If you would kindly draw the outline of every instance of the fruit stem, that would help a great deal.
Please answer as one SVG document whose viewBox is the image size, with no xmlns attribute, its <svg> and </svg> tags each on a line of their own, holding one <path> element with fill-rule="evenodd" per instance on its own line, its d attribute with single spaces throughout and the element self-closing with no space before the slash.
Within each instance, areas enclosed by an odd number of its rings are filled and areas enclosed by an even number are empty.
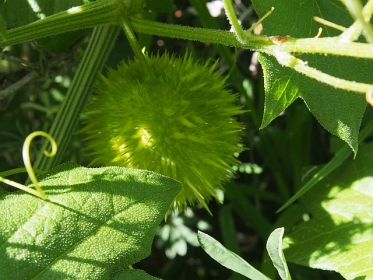
<svg viewBox="0 0 373 280">
<path fill-rule="evenodd" d="M 124 31 L 126 36 L 135 55 L 135 56 L 143 67 L 145 71 L 146 71 L 148 75 L 152 75 L 151 71 L 149 69 L 148 64 L 146 60 L 146 58 L 144 54 L 141 50 L 135 35 L 133 31 L 130 23 L 128 19 L 124 17 L 122 20 L 123 26 Z"/>
</svg>

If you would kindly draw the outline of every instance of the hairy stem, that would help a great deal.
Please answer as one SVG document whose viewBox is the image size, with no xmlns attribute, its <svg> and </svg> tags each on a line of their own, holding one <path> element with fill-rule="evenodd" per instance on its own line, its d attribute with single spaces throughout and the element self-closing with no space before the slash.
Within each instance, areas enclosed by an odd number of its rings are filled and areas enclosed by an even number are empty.
<svg viewBox="0 0 373 280">
<path fill-rule="evenodd" d="M 274 55 L 279 63 L 284 66 L 291 68 L 300 73 L 305 75 L 318 81 L 339 89 L 357 92 L 364 93 L 364 94 L 368 91 L 373 91 L 373 85 L 370 84 L 360 83 L 354 81 L 350 81 L 335 77 L 324 73 L 318 70 L 307 65 L 307 63 L 293 56 L 286 52 L 280 51 L 275 51 Z"/>
</svg>

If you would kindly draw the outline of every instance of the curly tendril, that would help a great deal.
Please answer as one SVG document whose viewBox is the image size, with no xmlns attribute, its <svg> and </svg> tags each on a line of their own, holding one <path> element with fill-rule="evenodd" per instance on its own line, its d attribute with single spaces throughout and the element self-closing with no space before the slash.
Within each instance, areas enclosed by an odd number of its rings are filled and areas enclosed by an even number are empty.
<svg viewBox="0 0 373 280">
<path fill-rule="evenodd" d="M 43 199 L 46 199 L 46 196 L 44 192 L 40 186 L 33 169 L 31 163 L 29 153 L 31 142 L 35 137 L 40 136 L 47 138 L 50 142 L 52 147 L 52 151 L 50 152 L 49 152 L 45 150 L 44 153 L 47 157 L 54 157 L 57 152 L 57 144 L 56 142 L 51 135 L 45 132 L 41 131 L 35 131 L 27 136 L 24 143 L 22 150 L 22 155 L 25 167 L 31 181 L 34 185 L 39 195 L 37 195 Z"/>
<path fill-rule="evenodd" d="M 57 152 L 57 145 L 56 141 L 52 137 L 52 136 L 45 132 L 41 131 L 36 131 L 27 136 L 23 145 L 22 154 L 26 170 L 32 183 L 35 185 L 36 190 L 33 189 L 26 186 L 10 180 L 4 178 L 0 176 L 0 182 L 2 182 L 9 185 L 34 195 L 43 199 L 46 199 L 46 196 L 38 182 L 36 178 L 35 173 L 30 161 L 29 152 L 31 142 L 34 138 L 38 136 L 42 136 L 46 138 L 51 142 L 52 148 L 52 152 L 44 151 L 44 154 L 49 157 L 53 157 Z M 8 173 L 4 172 L 0 174 L 5 176 L 18 173 L 23 169 L 18 169 Z"/>
</svg>

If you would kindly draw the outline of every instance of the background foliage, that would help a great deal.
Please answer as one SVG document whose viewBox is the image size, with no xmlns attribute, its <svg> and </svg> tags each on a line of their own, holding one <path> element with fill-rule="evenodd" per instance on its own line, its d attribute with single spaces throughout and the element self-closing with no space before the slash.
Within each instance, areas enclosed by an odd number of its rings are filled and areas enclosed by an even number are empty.
<svg viewBox="0 0 373 280">
<path fill-rule="evenodd" d="M 237 49 L 219 45 L 149 35 L 138 33 L 139 45 L 154 53 L 167 51 L 181 56 L 188 50 L 196 60 L 219 59 L 219 69 L 224 74 L 230 74 L 228 81 L 230 87 L 241 95 L 240 102 L 249 111 L 239 117 L 245 126 L 243 142 L 248 149 L 239 155 L 242 164 L 236 167 L 236 177 L 225 185 L 225 193 L 220 194 L 225 204 L 214 202 L 209 204 L 213 217 L 200 206 L 189 208 L 184 212 L 171 216 L 158 227 L 150 256 L 133 266 L 161 279 L 242 279 L 241 275 L 233 273 L 213 260 L 198 246 L 197 231 L 201 230 L 218 240 L 226 247 L 272 278 L 277 274 L 268 258 L 265 247 L 268 236 L 276 228 L 285 227 L 286 256 L 293 279 L 342 279 L 340 274 L 349 279 L 366 275 L 372 277 L 373 272 L 366 269 L 372 241 L 371 219 L 372 213 L 371 169 L 372 161 L 370 137 L 358 148 L 360 127 L 364 127 L 373 116 L 371 106 L 367 107 L 363 96 L 324 85 L 280 65 L 273 57 L 261 55 L 259 59 L 264 67 L 264 72 L 258 62 L 256 54 L 247 49 Z M 0 68 L 0 172 L 22 166 L 21 151 L 23 141 L 30 132 L 37 130 L 48 131 L 64 98 L 91 36 L 92 31 L 88 29 L 7 47 L 1 53 Z M 271 7 L 275 6 L 276 10 L 263 24 L 263 34 L 298 37 L 315 37 L 319 25 L 312 20 L 312 16 L 322 16 L 347 27 L 354 21 L 342 4 L 336 1 L 268 1 L 234 1 L 234 8 L 243 26 L 249 27 Z M 175 0 L 172 5 L 166 0 L 161 8 L 153 1 L 148 1 L 148 7 L 159 13 L 142 12 L 142 17 L 163 22 L 189 26 L 228 30 L 230 26 L 217 1 L 208 3 L 196 0 Z M 371 60 L 304 54 L 299 57 L 327 73 L 351 80 L 370 83 Z M 53 14 L 84 1 L 65 1 L 63 6 L 40 6 L 40 12 L 33 9 L 23 1 L 8 1 L 0 4 L 0 13 L 9 28 L 25 25 L 45 15 Z M 342 164 L 298 201 L 280 213 L 275 212 L 313 176 L 344 146 L 345 141 L 357 153 L 356 160 L 352 155 Z M 79 134 L 73 136 L 62 162 L 73 161 L 85 167 L 91 159 L 86 156 Z M 125 35 L 121 33 L 105 65 L 115 67 L 120 60 L 132 58 L 133 54 Z M 336 36 L 338 31 L 324 27 L 323 36 Z M 23 173 L 9 177 L 19 183 L 27 179 Z M 16 89 L 3 97 L 1 93 L 13 85 Z M 30 156 L 34 159 L 40 147 L 35 145 Z M 15 19 L 14 14 L 23 15 Z M 324 269 L 316 270 L 305 266 Z"/>
</svg>

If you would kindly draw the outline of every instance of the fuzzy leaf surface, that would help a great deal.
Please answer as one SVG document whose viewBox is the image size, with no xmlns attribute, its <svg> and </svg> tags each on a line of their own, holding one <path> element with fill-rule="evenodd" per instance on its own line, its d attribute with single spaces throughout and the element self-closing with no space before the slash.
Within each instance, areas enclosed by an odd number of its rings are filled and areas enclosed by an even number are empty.
<svg viewBox="0 0 373 280">
<path fill-rule="evenodd" d="M 10 279 L 110 279 L 115 273 L 144 258 L 150 254 L 150 248 L 156 228 L 164 216 L 174 198 L 181 188 L 179 182 L 150 171 L 129 169 L 119 167 L 85 168 L 73 163 L 68 163 L 58 167 L 40 178 L 40 182 L 50 201 L 45 201 L 20 191 L 13 194 L 0 193 L 0 273 Z"/>
<path fill-rule="evenodd" d="M 262 54 L 259 58 L 264 70 L 265 86 L 265 108 L 261 128 L 265 127 L 292 103 L 298 98 L 302 98 L 309 109 L 323 127 L 346 142 L 356 154 L 358 147 L 358 134 L 366 104 L 364 95 L 352 92 L 339 90 L 298 73 L 289 68 L 280 65 L 275 58 Z M 351 17 L 339 1 L 321 0 L 306 0 L 302 1 L 294 0 L 285 1 L 269 0 L 253 0 L 254 7 L 261 17 L 274 6 L 275 10 L 263 23 L 263 34 L 270 36 L 290 36 L 294 38 L 306 38 L 315 37 L 321 25 L 313 20 L 314 15 L 347 27 L 354 23 Z M 315 55 L 296 55 L 301 59 L 308 62 L 308 65 L 330 75 L 352 81 L 371 83 L 370 70 L 373 66 L 372 61 L 342 57 Z M 337 36 L 340 32 L 327 27 L 323 26 L 322 37 Z"/>
<path fill-rule="evenodd" d="M 284 252 L 288 261 L 320 269 L 337 271 L 347 279 L 373 279 L 372 254 L 373 256 L 373 175 L 372 171 L 373 159 L 373 144 L 361 146 L 355 160 L 351 157 L 344 163 L 302 197 L 307 208 L 312 214 L 312 219 L 299 225 L 295 230 L 284 239 Z"/>
</svg>

